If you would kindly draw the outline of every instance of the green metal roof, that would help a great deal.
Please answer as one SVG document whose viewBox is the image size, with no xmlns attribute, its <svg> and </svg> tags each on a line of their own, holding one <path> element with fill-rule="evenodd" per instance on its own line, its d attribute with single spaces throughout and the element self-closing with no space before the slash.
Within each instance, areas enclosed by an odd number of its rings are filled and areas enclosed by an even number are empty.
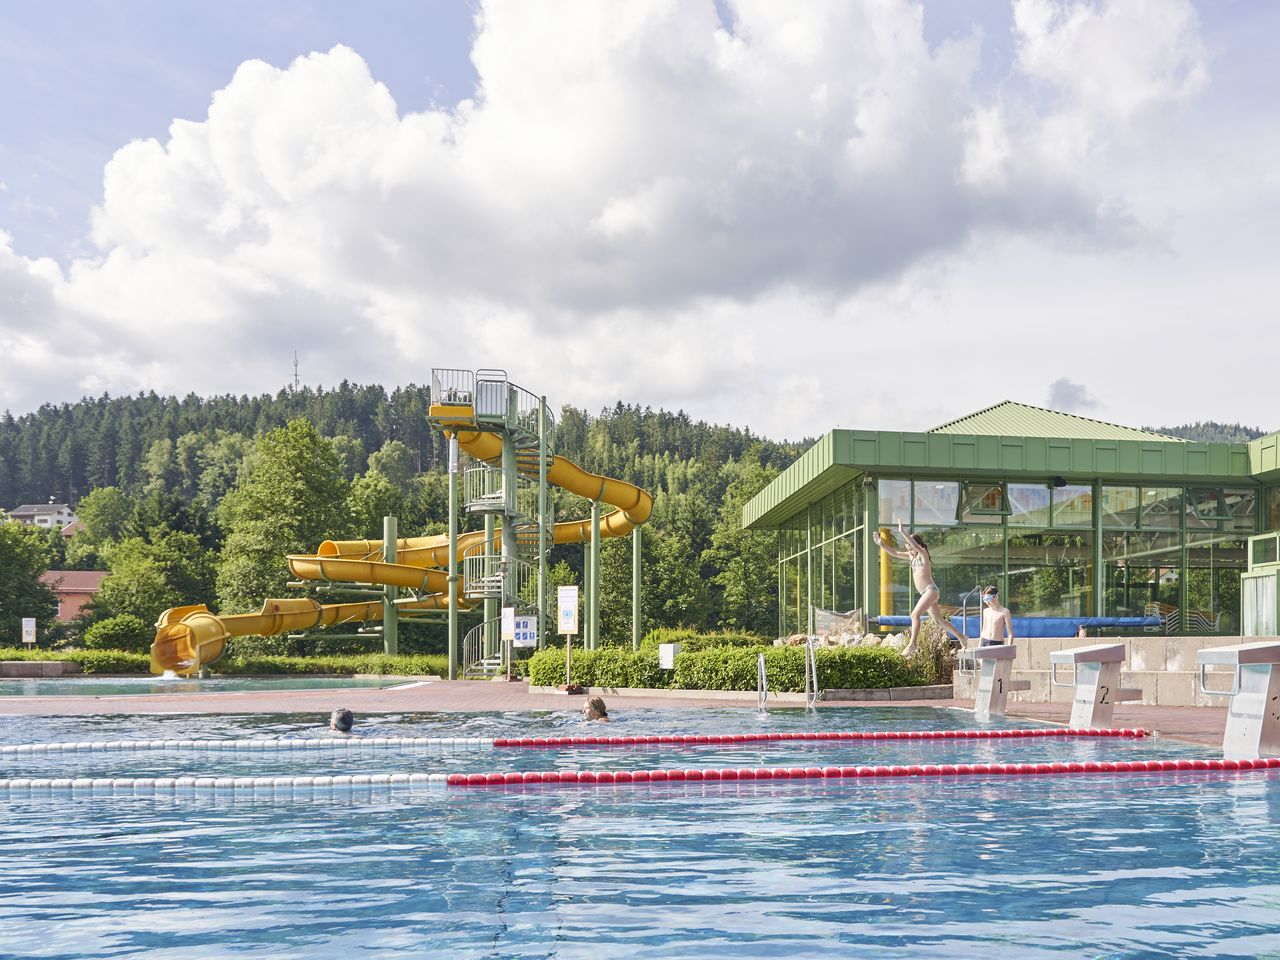
<svg viewBox="0 0 1280 960">
<path fill-rule="evenodd" d="M 1280 470 L 1280 437 L 1273 437 L 1269 448 L 1262 439 L 1251 444 L 1175 442 L 1153 435 L 1141 439 L 1087 438 L 880 431 L 834 430 L 825 435 L 743 507 L 743 527 L 755 529 L 779 528 L 806 506 L 859 475 L 998 478 L 1047 481 L 1056 476 L 1083 482 L 1098 478 L 1111 481 L 1156 484 L 1248 482 L 1255 478 L 1254 463 L 1271 462 Z"/>
<path fill-rule="evenodd" d="M 1188 441 L 1148 431 L 1113 424 L 1007 400 L 932 429 L 931 433 L 1085 439 L 1094 440 L 1154 440 L 1183 443 Z"/>
</svg>

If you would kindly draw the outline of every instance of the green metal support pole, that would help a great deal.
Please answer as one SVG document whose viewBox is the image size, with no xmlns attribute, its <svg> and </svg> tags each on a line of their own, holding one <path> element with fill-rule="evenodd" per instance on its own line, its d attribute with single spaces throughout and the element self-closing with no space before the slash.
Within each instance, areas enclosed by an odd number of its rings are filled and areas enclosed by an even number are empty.
<svg viewBox="0 0 1280 960">
<path fill-rule="evenodd" d="M 879 528 L 878 481 L 863 476 L 863 550 L 864 618 L 869 625 L 871 618 L 889 612 L 880 610 L 879 601 L 879 577 L 880 551 L 875 545 L 872 536 Z"/>
<path fill-rule="evenodd" d="M 1092 554 L 1093 572 L 1092 580 L 1093 600 L 1091 616 L 1104 616 L 1104 600 L 1105 578 L 1101 491 L 1102 493 L 1101 478 L 1094 479 L 1093 515 L 1094 541 Z"/>
<path fill-rule="evenodd" d="M 388 585 L 384 588 L 383 613 L 383 625 L 384 653 L 390 657 L 398 654 L 398 620 L 395 602 L 397 595 L 397 587 Z M 396 562 L 398 532 L 397 517 L 387 515 L 384 519 L 383 537 L 384 543 L 383 556 L 386 563 Z"/>
<path fill-rule="evenodd" d="M 548 446 L 546 396 L 541 396 L 539 407 L 539 444 L 538 501 L 538 551 L 537 596 L 537 649 L 543 649 L 545 641 L 544 635 L 545 625 L 544 621 L 547 599 L 547 514 L 548 508 L 547 485 L 547 466 Z"/>
<path fill-rule="evenodd" d="M 458 673 L 459 644 L 458 627 L 458 583 L 459 579 L 457 551 L 458 529 L 458 490 L 459 454 L 457 436 L 452 434 L 449 438 L 448 487 L 448 563 L 447 567 L 448 599 L 448 680 L 456 680 Z"/>
<path fill-rule="evenodd" d="M 484 645 L 483 654 L 486 658 L 496 651 L 499 632 L 497 619 L 500 615 L 500 600 L 489 597 L 484 600 Z M 492 572 L 495 561 L 494 542 L 495 523 L 493 513 L 486 513 L 484 517 L 484 565 L 486 578 Z"/>
<path fill-rule="evenodd" d="M 591 649 L 591 626 L 590 617 L 592 584 L 591 579 L 592 563 L 591 559 L 592 549 L 590 537 L 583 544 L 583 574 L 582 607 L 581 642 L 582 649 L 587 650 Z"/>
<path fill-rule="evenodd" d="M 642 552 L 641 535 L 641 526 L 637 525 L 633 530 L 632 569 L 632 641 L 633 651 L 637 651 L 640 645 L 641 631 L 641 560 Z"/>
<path fill-rule="evenodd" d="M 592 649 L 598 649 L 600 641 L 600 633 L 599 628 L 601 587 L 600 582 L 600 500 L 592 501 L 591 524 L 591 533 L 592 547 L 591 554 L 592 578 L 590 623 L 592 636 Z"/>
<path fill-rule="evenodd" d="M 518 513 L 517 500 L 517 466 L 515 442 L 509 430 L 502 433 L 502 464 L 504 503 L 501 531 L 502 577 L 501 604 L 503 608 L 516 606 L 518 602 L 519 575 L 518 570 L 516 518 Z M 508 642 L 502 640 L 499 629 L 500 650 L 504 669 L 510 669 L 509 661 L 511 654 Z M 515 422 L 515 391 L 511 390 L 510 397 L 509 425 Z"/>
</svg>

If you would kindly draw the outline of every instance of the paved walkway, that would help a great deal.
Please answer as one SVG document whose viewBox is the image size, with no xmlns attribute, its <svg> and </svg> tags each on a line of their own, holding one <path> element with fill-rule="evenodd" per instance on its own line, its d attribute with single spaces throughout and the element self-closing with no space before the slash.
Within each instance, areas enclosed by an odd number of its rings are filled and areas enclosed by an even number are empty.
<svg viewBox="0 0 1280 960">
<path fill-rule="evenodd" d="M 0 697 L 0 715 L 72 715 L 306 713 L 326 714 L 339 704 L 361 714 L 387 712 L 497 712 L 577 710 L 583 697 L 529 692 L 525 682 L 431 681 L 398 689 L 356 688 L 346 689 L 228 692 L 87 697 Z M 1115 708 L 1116 727 L 1142 727 L 1176 739 L 1219 746 L 1226 719 L 1226 708 L 1192 707 L 1157 707 L 1128 704 Z M 737 699 L 669 695 L 661 697 L 619 696 L 614 698 L 614 713 L 624 709 L 661 709 L 698 707 L 755 708 L 754 692 Z M 1069 704 L 1010 704 L 1009 716 L 1063 724 L 1069 719 Z M 820 704 L 826 709 L 847 706 L 902 707 L 915 706 L 972 708 L 972 700 L 923 700 L 919 701 L 845 701 Z"/>
</svg>

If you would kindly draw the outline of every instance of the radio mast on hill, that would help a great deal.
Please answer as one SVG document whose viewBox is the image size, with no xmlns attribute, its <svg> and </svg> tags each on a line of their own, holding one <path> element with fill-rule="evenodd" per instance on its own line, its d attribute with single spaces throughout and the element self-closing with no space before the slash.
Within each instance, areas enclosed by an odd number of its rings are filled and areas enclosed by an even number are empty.
<svg viewBox="0 0 1280 960">
<path fill-rule="evenodd" d="M 299 373 L 298 374 L 299 365 L 298 356 L 295 349 L 293 359 L 294 376 L 293 376 L 292 391 L 297 392 L 300 386 Z"/>
</svg>

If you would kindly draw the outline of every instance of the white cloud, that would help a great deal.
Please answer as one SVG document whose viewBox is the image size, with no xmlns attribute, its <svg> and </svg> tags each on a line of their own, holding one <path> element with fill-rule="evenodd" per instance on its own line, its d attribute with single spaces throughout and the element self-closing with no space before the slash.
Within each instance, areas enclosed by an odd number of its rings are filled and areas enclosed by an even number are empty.
<svg viewBox="0 0 1280 960">
<path fill-rule="evenodd" d="M 1048 404 L 1050 408 L 1064 412 L 1071 413 L 1096 407 L 1098 403 L 1088 392 L 1084 385 L 1064 377 L 1053 381 L 1049 386 L 1048 395 Z"/>
<path fill-rule="evenodd" d="M 833 424 L 922 427 L 975 408 L 960 372 L 986 319 L 980 302 L 958 323 L 944 308 L 958 299 L 956 278 L 983 250 L 1069 241 L 1077 251 L 1123 248 L 1137 234 L 1124 186 L 1100 187 L 1109 143 L 1145 115 L 1183 101 L 1206 82 L 1195 15 L 1183 1 L 1093 4 L 1014 0 L 1016 75 L 994 92 L 978 92 L 973 79 L 984 53 L 979 33 L 931 48 L 918 4 L 841 0 L 785 5 L 763 0 L 734 1 L 732 33 L 721 27 L 713 3 L 489 0 L 478 18 L 473 57 L 481 85 L 457 107 L 402 114 L 356 52 L 340 46 L 281 67 L 246 61 L 198 122 L 174 121 L 167 140 L 125 144 L 108 165 L 91 235 L 99 253 L 61 270 L 0 248 L 0 294 L 23 306 L 0 315 L 0 345 L 21 353 L 27 366 L 0 386 L 0 402 L 23 410 L 74 384 L 93 390 L 256 391 L 281 384 L 297 348 L 308 380 L 425 381 L 430 365 L 502 366 L 555 401 L 597 405 L 622 397 L 798 437 Z M 916 388 L 906 381 L 912 362 L 931 373 Z"/>
</svg>

